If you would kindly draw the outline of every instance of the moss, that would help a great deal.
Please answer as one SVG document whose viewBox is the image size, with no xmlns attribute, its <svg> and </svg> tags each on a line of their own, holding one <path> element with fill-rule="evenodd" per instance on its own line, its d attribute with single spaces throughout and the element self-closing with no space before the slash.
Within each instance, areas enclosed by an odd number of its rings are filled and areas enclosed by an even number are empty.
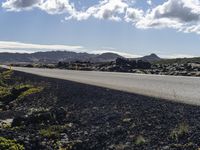
<svg viewBox="0 0 200 150">
<path fill-rule="evenodd" d="M 173 144 L 169 147 L 172 149 L 189 149 L 187 150 L 191 149 L 194 149 L 195 144 L 191 142 L 184 144 Z M 198 150 L 200 150 L 199 148 Z"/>
<path fill-rule="evenodd" d="M 40 113 L 47 112 L 51 109 L 49 108 L 39 107 L 37 108 L 30 108 L 27 113 L 29 115 L 36 113 Z"/>
<path fill-rule="evenodd" d="M 66 143 L 63 143 L 60 141 L 57 142 L 58 148 L 58 150 L 67 150 L 78 149 L 75 147 L 83 142 L 79 140 L 72 140 L 74 141 L 70 141 Z M 114 148 L 116 149 L 120 149 L 121 148 L 125 149 L 125 146 L 124 145 L 120 145 L 120 146 Z"/>
<path fill-rule="evenodd" d="M 9 69 L 10 70 L 4 71 L 1 75 L 1 77 L 4 79 L 11 79 L 12 73 L 13 75 L 13 70 Z"/>
<path fill-rule="evenodd" d="M 39 134 L 43 136 L 43 137 L 52 138 L 58 138 L 60 134 L 60 133 L 64 131 L 64 129 L 72 127 L 72 125 L 70 122 L 69 124 L 61 125 L 55 125 L 49 126 L 49 127 L 45 129 L 41 129 L 39 132 Z"/>
<path fill-rule="evenodd" d="M 6 71 L 5 71 L 1 73 L 0 74 L 0 99 L 11 94 L 10 91 L 10 89 L 8 85 L 7 84 L 7 80 L 11 79 L 11 76 L 13 72 L 12 70 L 8 70 Z"/>
<path fill-rule="evenodd" d="M 0 99 L 11 94 L 10 89 L 10 88 L 0 86 Z"/>
<path fill-rule="evenodd" d="M 13 70 L 10 69 L 10 70 L 5 71 L 1 73 L 0 74 L 0 86 L 6 87 L 7 85 L 6 81 L 7 83 L 7 80 L 10 80 L 13 73 Z"/>
<path fill-rule="evenodd" d="M 7 139 L 3 137 L 0 137 L 0 149 L 3 150 L 25 150 L 24 146 L 18 143 L 14 140 Z"/>
<path fill-rule="evenodd" d="M 49 129 L 43 129 L 39 131 L 40 135 L 44 136 L 42 137 L 51 138 L 58 138 L 59 136 L 59 132 L 57 131 L 52 130 L 48 128 Z"/>
<path fill-rule="evenodd" d="M 19 95 L 18 99 L 22 99 L 28 96 L 36 93 L 40 93 L 43 89 L 42 87 L 33 87 L 29 89 Z"/>
<path fill-rule="evenodd" d="M 21 84 L 14 87 L 17 89 L 17 90 L 25 88 L 33 88 L 35 86 L 28 84 Z"/>
<path fill-rule="evenodd" d="M 13 131 L 24 130 L 25 130 L 25 126 L 20 126 L 12 127 L 12 125 L 10 129 Z"/>
<path fill-rule="evenodd" d="M 180 123 L 178 126 L 171 131 L 170 136 L 172 139 L 177 141 L 179 138 L 180 137 L 186 135 L 189 131 L 189 125 L 185 123 Z"/>
<path fill-rule="evenodd" d="M 146 142 L 145 138 L 141 135 L 140 135 L 136 137 L 135 144 L 138 145 L 142 145 L 146 143 Z"/>
<path fill-rule="evenodd" d="M 64 130 L 65 126 L 54 125 L 47 128 L 48 129 L 43 129 L 39 131 L 40 135 L 42 135 L 44 137 L 51 138 L 55 138 L 59 137 L 61 131 L 62 132 Z"/>
</svg>

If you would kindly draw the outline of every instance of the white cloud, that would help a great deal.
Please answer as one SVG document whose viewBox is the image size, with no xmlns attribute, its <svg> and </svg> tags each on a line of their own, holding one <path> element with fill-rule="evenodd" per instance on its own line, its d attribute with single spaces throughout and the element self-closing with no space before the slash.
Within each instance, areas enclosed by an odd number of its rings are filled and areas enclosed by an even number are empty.
<svg viewBox="0 0 200 150">
<path fill-rule="evenodd" d="M 45 0 L 47 1 L 43 1 L 39 6 L 38 4 L 38 8 L 39 8 L 44 11 L 45 11 L 50 14 L 57 14 L 70 13 L 70 14 L 74 12 L 74 8 L 73 7 L 69 2 L 68 0 Z"/>
<path fill-rule="evenodd" d="M 62 45 L 49 45 L 33 44 L 17 42 L 4 41 L 0 41 L 0 49 L 5 52 L 29 52 L 42 51 L 40 50 L 44 51 L 59 50 L 79 51 L 80 51 L 85 47 L 79 46 Z"/>
<path fill-rule="evenodd" d="M 150 5 L 152 5 L 152 1 L 151 0 L 147 0 L 147 4 Z"/>
<path fill-rule="evenodd" d="M 194 58 L 195 56 L 194 55 L 186 54 L 168 54 L 170 55 L 164 54 L 160 54 L 159 56 L 162 58 L 170 59 L 181 58 Z"/>
<path fill-rule="evenodd" d="M 97 4 L 88 8 L 86 11 L 77 11 L 75 10 L 70 16 L 66 17 L 66 20 L 70 19 L 85 20 L 91 17 L 93 17 L 99 19 L 104 19 L 116 21 L 121 21 L 121 15 L 123 15 L 124 14 L 126 9 L 128 6 L 128 4 L 123 0 L 102 0 Z"/>
<path fill-rule="evenodd" d="M 132 8 L 127 8 L 125 17 L 124 18 L 126 22 L 135 22 L 141 19 L 142 18 L 144 13 L 143 10 Z"/>
<path fill-rule="evenodd" d="M 103 49 L 101 50 L 93 50 L 89 53 L 97 54 L 108 53 L 115 53 L 121 56 L 128 58 L 137 58 L 142 57 L 142 55 L 138 55 L 124 52 L 120 52 L 116 50 L 112 50 L 106 49 L 108 50 Z"/>
<path fill-rule="evenodd" d="M 141 8 L 137 8 L 135 4 L 138 0 L 100 0 L 95 4 L 86 9 L 82 9 L 77 10 L 75 5 L 73 1 L 67 0 L 6 0 L 2 3 L 2 7 L 8 11 L 17 11 L 30 10 L 36 8 L 46 12 L 49 14 L 66 14 L 65 20 L 74 19 L 79 21 L 88 19 L 92 17 L 98 19 L 104 19 L 116 21 L 123 21 L 132 23 L 136 27 L 141 29 L 156 28 L 171 28 L 187 33 L 195 33 L 200 34 L 200 0 L 166 0 L 161 4 L 152 8 L 152 0 L 146 0 L 149 6 L 148 10 L 142 10 Z"/>
<path fill-rule="evenodd" d="M 18 53 L 32 53 L 40 51 L 55 51 L 59 50 L 64 51 L 83 52 L 91 53 L 96 54 L 100 54 L 108 52 L 110 52 L 118 54 L 122 56 L 131 58 L 140 57 L 140 55 L 136 55 L 128 53 L 118 51 L 113 48 L 106 48 L 99 50 L 97 50 L 87 49 L 82 46 L 78 46 L 64 45 L 50 45 L 34 44 L 18 42 L 2 41 L 0 41 L 0 52 Z"/>
<path fill-rule="evenodd" d="M 144 17 L 136 23 L 136 27 L 141 28 L 172 28 L 176 29 L 180 31 L 185 31 L 189 32 L 191 27 L 194 26 L 198 25 L 200 22 L 200 1 L 198 0 L 169 0 L 167 1 L 161 5 L 157 6 L 151 10 L 148 10 L 148 11 Z"/>
<path fill-rule="evenodd" d="M 96 7 L 97 9 L 96 13 L 93 16 L 100 19 L 107 19 L 114 20 L 118 21 L 121 20 L 119 16 L 117 15 L 122 14 L 124 14 L 125 10 L 128 6 L 129 5 L 125 2 L 121 0 L 104 0 L 101 4 Z"/>
<path fill-rule="evenodd" d="M 184 27 L 181 29 L 179 30 L 182 31 L 186 33 L 195 33 L 200 34 L 200 24 L 198 25 L 194 25 L 187 27 L 184 28 Z"/>
<path fill-rule="evenodd" d="M 6 2 L 2 2 L 2 7 L 9 11 L 15 11 L 28 10 L 38 5 L 43 1 L 41 0 L 6 0 Z"/>
<path fill-rule="evenodd" d="M 2 7 L 8 11 L 18 11 L 29 10 L 34 8 L 38 8 L 50 14 L 63 14 L 63 13 L 67 14 L 66 20 L 73 19 L 81 20 L 85 20 L 89 18 L 89 17 L 93 17 L 99 19 L 106 19 L 111 20 L 118 21 L 122 20 L 120 15 L 125 13 L 125 9 L 129 6 L 128 5 L 125 1 L 126 0 L 103 0 L 99 1 L 99 3 L 90 7 L 85 11 L 79 11 L 75 8 L 74 4 L 69 2 L 69 0 L 6 0 L 6 1 L 2 3 Z"/>
</svg>

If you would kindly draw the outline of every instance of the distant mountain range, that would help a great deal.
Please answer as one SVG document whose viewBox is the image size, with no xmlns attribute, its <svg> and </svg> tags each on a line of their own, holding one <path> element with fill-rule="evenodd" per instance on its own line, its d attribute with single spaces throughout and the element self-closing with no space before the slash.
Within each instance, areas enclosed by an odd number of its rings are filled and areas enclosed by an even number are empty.
<svg viewBox="0 0 200 150">
<path fill-rule="evenodd" d="M 67 51 L 50 51 L 48 52 L 38 52 L 29 54 L 27 53 L 0 53 L 0 63 L 56 63 L 60 61 L 70 62 L 71 61 L 81 61 L 100 62 L 105 62 L 114 61 L 118 58 L 121 57 L 121 58 L 123 57 L 115 53 L 111 53 L 95 54 L 83 53 L 79 53 Z M 151 62 L 154 61 L 160 60 L 160 59 L 156 54 L 153 54 L 139 58 L 138 59 Z"/>
</svg>

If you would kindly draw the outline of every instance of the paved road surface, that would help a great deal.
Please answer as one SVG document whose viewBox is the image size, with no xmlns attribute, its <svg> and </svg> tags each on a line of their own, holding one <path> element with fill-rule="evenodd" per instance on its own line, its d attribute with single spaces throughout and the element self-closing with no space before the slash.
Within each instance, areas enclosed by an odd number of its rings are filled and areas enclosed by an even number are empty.
<svg viewBox="0 0 200 150">
<path fill-rule="evenodd" d="M 72 71 L 68 70 L 50 69 L 27 68 L 19 67 L 12 68 L 15 70 L 33 74 L 47 77 L 51 77 L 61 79 L 73 81 L 93 85 L 124 91 L 134 93 L 161 98 L 172 100 L 185 103 L 191 104 L 200 105 L 200 78 L 196 77 L 181 77 L 171 76 L 149 75 L 145 75 L 126 73 L 99 72 L 89 71 L 91 72 L 85 71 Z"/>
</svg>

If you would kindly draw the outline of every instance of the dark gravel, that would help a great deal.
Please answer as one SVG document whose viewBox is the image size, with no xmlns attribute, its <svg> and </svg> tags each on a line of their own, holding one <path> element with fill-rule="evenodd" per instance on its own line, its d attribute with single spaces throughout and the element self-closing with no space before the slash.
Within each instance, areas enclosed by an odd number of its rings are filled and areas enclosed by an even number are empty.
<svg viewBox="0 0 200 150">
<path fill-rule="evenodd" d="M 200 107 L 176 103 L 165 100 L 117 91 L 73 82 L 41 77 L 33 75 L 17 72 L 15 72 L 15 77 L 20 77 L 20 82 L 29 82 L 41 85 L 45 85 L 45 89 L 41 93 L 32 95 L 20 102 L 10 110 L 2 112 L 0 112 L 0 119 L 12 118 L 19 119 L 21 116 L 22 124 L 18 127 L 7 129 L 0 129 L 0 135 L 9 138 L 14 138 L 21 143 L 24 144 L 26 149 L 38 150 L 43 149 L 57 149 L 59 144 L 60 143 L 69 149 L 87 150 L 91 149 L 96 150 L 100 150 L 115 149 L 119 150 L 123 149 L 140 150 L 185 150 L 191 150 L 200 148 Z M 52 125 L 65 126 L 59 133 L 59 137 L 44 137 L 38 132 L 42 129 L 45 129 Z M 29 115 L 30 109 L 37 109 L 42 108 L 49 111 L 35 112 Z M 34 118 L 38 121 L 33 121 Z"/>
</svg>

